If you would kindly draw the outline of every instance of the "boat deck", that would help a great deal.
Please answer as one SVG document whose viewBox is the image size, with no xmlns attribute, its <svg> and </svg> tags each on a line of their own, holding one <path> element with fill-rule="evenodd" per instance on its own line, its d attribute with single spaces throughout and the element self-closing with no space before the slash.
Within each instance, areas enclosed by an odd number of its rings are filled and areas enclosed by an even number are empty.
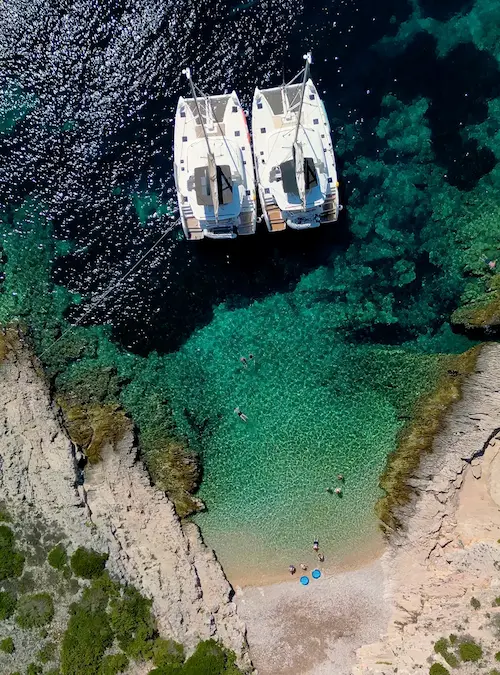
<svg viewBox="0 0 500 675">
<path fill-rule="evenodd" d="M 275 203 L 274 205 L 266 206 L 266 211 L 269 218 L 269 222 L 270 230 L 274 232 L 278 231 L 282 231 L 286 229 L 286 224 L 282 217 L 282 213 L 278 206 Z"/>
</svg>

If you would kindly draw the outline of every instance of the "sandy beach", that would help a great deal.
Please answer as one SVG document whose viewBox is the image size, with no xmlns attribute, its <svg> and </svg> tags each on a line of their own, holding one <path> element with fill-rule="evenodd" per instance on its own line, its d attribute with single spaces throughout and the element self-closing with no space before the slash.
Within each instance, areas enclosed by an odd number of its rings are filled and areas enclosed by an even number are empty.
<svg viewBox="0 0 500 675">
<path fill-rule="evenodd" d="M 389 617 L 389 607 L 384 604 L 384 576 L 380 561 L 376 561 L 358 570 L 323 576 L 318 580 L 311 580 L 308 586 L 302 586 L 298 580 L 258 587 L 247 587 L 238 591 L 236 597 L 239 615 L 245 621 L 253 663 L 260 675 L 349 675 L 355 654 L 355 650 L 363 644 L 377 638 L 384 629 Z"/>
<path fill-rule="evenodd" d="M 386 548 L 373 549 L 373 559 L 351 560 L 354 569 L 342 571 L 324 568 L 322 578 L 303 588 L 296 579 L 265 585 L 250 585 L 235 590 L 239 615 L 246 623 L 251 657 L 259 675 L 418 675 L 426 675 L 432 663 L 437 662 L 446 667 L 448 663 L 433 648 L 442 636 L 457 636 L 457 640 L 471 640 L 482 647 L 482 664 L 490 670 L 494 667 L 500 623 L 500 605 L 495 604 L 499 589 L 497 577 L 500 564 L 500 392 L 500 344 L 490 344 L 482 348 L 475 371 L 465 383 L 461 399 L 449 409 L 433 445 L 433 452 L 426 456 L 410 481 L 414 494 L 411 503 L 398 514 L 405 526 L 389 537 Z M 478 663 L 462 663 L 461 672 L 472 675 L 478 672 Z M 480 609 L 475 610 L 471 604 L 473 598 L 479 602 Z"/>
</svg>

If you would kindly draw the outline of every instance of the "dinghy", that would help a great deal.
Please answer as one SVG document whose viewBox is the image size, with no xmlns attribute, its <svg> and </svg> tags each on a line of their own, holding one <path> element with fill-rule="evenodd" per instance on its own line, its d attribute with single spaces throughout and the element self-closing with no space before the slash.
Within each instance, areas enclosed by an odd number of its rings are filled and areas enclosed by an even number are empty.
<svg viewBox="0 0 500 675">
<path fill-rule="evenodd" d="M 310 52 L 303 57 L 306 61 L 305 68 L 289 83 L 276 88 L 255 90 L 252 111 L 252 133 L 258 188 L 264 218 L 269 231 L 280 231 L 289 227 L 295 229 L 307 229 L 337 221 L 340 209 L 335 158 L 328 119 L 324 105 L 309 75 L 312 58 Z M 302 82 L 296 82 L 303 75 Z"/>
<path fill-rule="evenodd" d="M 194 85 L 189 68 L 183 71 L 189 81 L 192 98 L 179 98 L 176 112 L 174 136 L 174 173 L 179 207 L 183 230 L 187 240 L 197 240 L 206 237 L 217 239 L 226 239 L 255 233 L 257 211 L 255 181 L 250 140 L 245 113 L 235 92 L 228 95 L 206 96 Z"/>
</svg>

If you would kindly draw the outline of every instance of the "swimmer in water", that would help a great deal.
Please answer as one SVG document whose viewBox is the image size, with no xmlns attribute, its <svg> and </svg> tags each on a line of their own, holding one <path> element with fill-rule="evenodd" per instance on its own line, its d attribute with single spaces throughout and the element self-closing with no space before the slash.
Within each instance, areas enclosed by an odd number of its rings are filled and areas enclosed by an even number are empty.
<svg viewBox="0 0 500 675">
<path fill-rule="evenodd" d="M 242 421 L 246 422 L 248 421 L 248 417 L 243 413 L 239 407 L 235 407 L 234 411 Z"/>
<path fill-rule="evenodd" d="M 340 473 L 337 477 L 339 481 L 343 481 L 344 480 L 344 476 L 341 474 Z"/>
<path fill-rule="evenodd" d="M 337 488 L 336 487 L 335 492 L 338 496 L 341 496 L 342 494 L 342 490 L 341 488 Z"/>
<path fill-rule="evenodd" d="M 240 361 L 243 365 L 244 367 L 248 367 L 247 359 L 246 358 L 242 356 L 241 358 L 240 356 Z"/>
</svg>

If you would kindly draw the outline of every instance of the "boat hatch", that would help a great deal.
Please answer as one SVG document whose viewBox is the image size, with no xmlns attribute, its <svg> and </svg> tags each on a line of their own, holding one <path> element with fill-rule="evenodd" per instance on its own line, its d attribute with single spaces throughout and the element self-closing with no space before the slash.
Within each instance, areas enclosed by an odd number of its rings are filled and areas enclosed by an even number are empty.
<svg viewBox="0 0 500 675">
<path fill-rule="evenodd" d="M 196 197 L 197 201 L 200 206 L 212 206 L 213 202 L 211 196 L 209 175 L 207 166 L 195 168 L 194 172 Z M 217 183 L 219 203 L 222 205 L 231 203 L 233 200 L 233 186 L 230 167 L 226 165 L 221 166 L 217 165 Z"/>
<path fill-rule="evenodd" d="M 295 163 L 293 159 L 283 162 L 280 166 L 284 193 L 298 194 L 299 193 L 296 176 Z M 304 160 L 304 165 L 305 187 L 306 191 L 318 186 L 318 178 L 313 158 L 305 157 Z"/>
</svg>

